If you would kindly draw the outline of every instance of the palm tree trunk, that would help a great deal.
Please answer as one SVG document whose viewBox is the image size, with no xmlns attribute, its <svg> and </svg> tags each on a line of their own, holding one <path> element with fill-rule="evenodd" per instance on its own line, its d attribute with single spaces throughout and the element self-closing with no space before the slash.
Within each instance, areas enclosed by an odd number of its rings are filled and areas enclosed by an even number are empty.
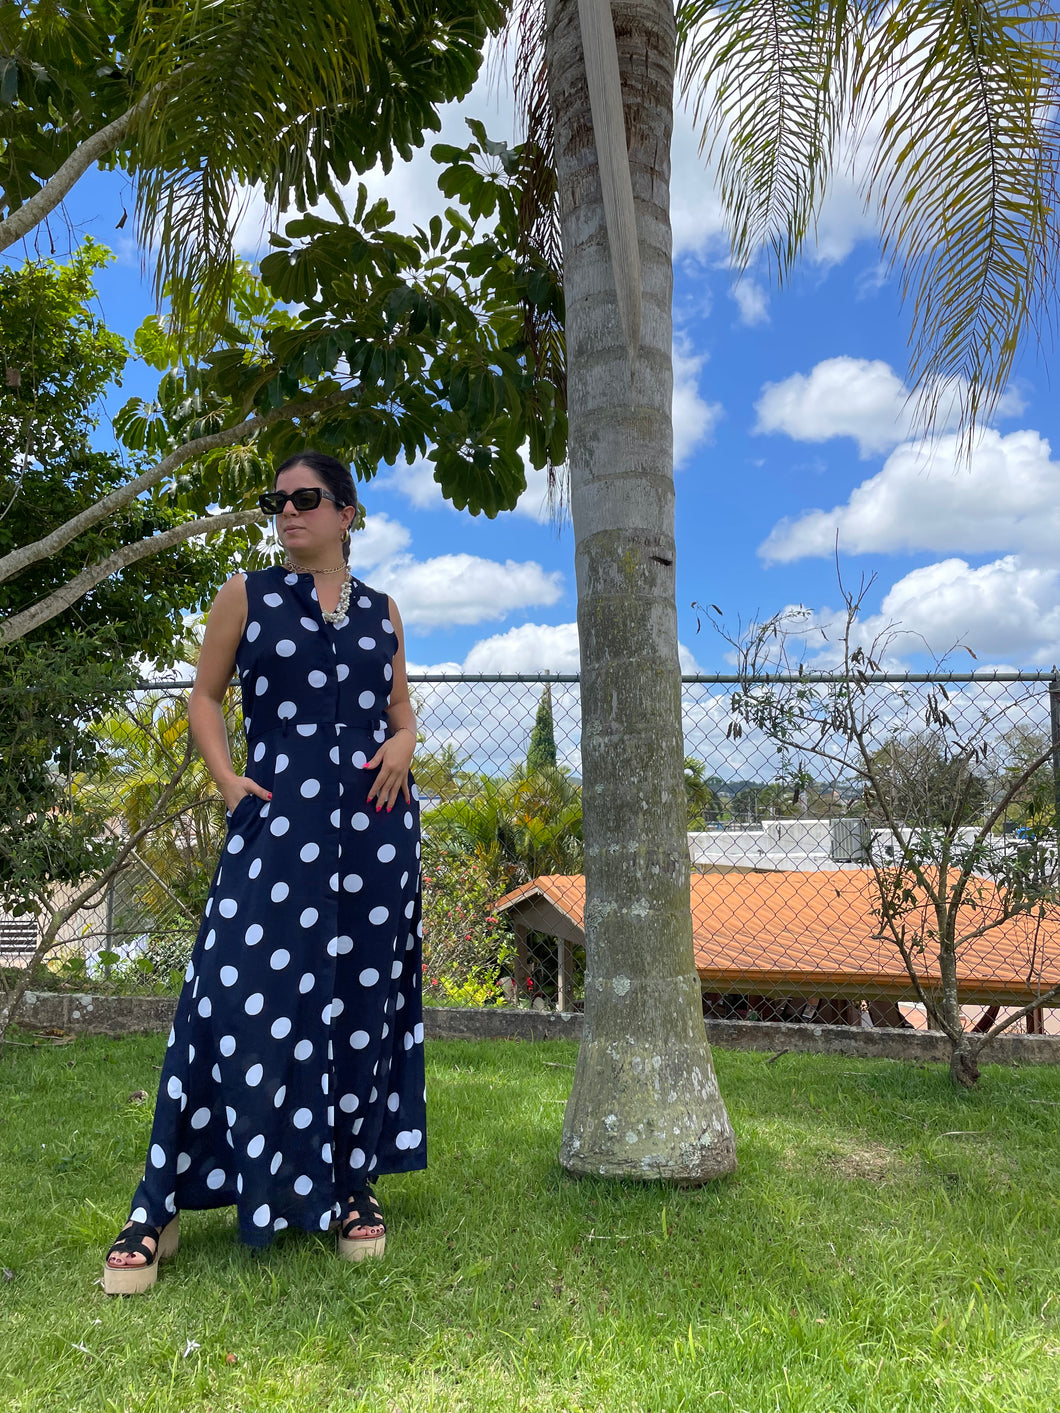
<svg viewBox="0 0 1060 1413">
<path fill-rule="evenodd" d="M 632 374 L 617 303 L 585 74 L 577 0 L 549 0 L 546 60 L 556 133 L 565 279 L 572 516 L 575 536 L 581 666 L 587 965 L 585 1031 L 564 1123 L 560 1160 L 571 1172 L 702 1182 L 735 1169 L 735 1143 L 706 1043 L 699 982 L 693 960 L 675 590 L 674 495 L 672 452 L 672 251 L 669 218 L 669 158 L 674 72 L 674 11 L 668 0 L 614 0 L 613 4 L 643 280 L 641 336 Z"/>
</svg>

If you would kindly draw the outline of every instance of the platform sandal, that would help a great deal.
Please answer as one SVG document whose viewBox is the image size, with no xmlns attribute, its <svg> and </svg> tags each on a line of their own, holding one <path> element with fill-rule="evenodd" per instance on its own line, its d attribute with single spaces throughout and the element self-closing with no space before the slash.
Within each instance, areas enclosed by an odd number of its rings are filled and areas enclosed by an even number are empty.
<svg viewBox="0 0 1060 1413">
<path fill-rule="evenodd" d="M 143 1293 L 153 1287 L 157 1279 L 159 1261 L 175 1254 L 179 1245 L 179 1214 L 161 1229 L 140 1221 L 133 1221 L 127 1224 L 111 1247 L 104 1265 L 103 1288 L 107 1295 L 131 1295 Z M 144 1265 L 113 1267 L 108 1264 L 110 1255 L 143 1255 L 146 1259 Z M 157 1245 L 153 1254 L 144 1244 L 145 1239 L 153 1239 Z"/>
<path fill-rule="evenodd" d="M 337 1246 L 339 1257 L 356 1262 L 369 1258 L 381 1257 L 384 1252 L 386 1230 L 382 1212 L 374 1195 L 369 1188 L 350 1195 L 340 1222 Z M 353 1235 L 359 1231 L 372 1231 L 372 1235 Z"/>
</svg>

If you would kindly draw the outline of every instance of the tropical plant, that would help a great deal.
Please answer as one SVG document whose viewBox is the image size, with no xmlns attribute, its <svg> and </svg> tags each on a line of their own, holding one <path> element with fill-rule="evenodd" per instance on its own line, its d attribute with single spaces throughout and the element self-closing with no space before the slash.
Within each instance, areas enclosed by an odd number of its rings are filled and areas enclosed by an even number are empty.
<svg viewBox="0 0 1060 1413">
<path fill-rule="evenodd" d="M 58 596 L 63 608 L 32 637 L 5 644 L 0 651 L 0 892 L 10 909 L 46 912 L 57 883 L 67 884 L 106 864 L 113 846 L 108 809 L 72 792 L 71 781 L 95 768 L 99 747 L 90 725 L 111 710 L 136 680 L 138 658 L 169 666 L 181 651 L 181 611 L 218 588 L 225 572 L 217 554 L 190 540 L 170 546 L 91 587 L 76 604 L 62 597 L 65 587 L 89 561 L 107 558 L 146 538 L 157 544 L 192 517 L 188 511 L 166 499 L 136 500 L 0 586 L 0 613 L 9 624 L 40 599 Z M 119 455 L 95 449 L 102 401 L 125 368 L 130 350 L 98 314 L 95 279 L 110 254 L 89 240 L 69 261 L 37 260 L 0 267 L 0 557 L 81 515 L 129 478 Z M 221 534 L 216 541 L 223 557 L 232 546 Z"/>
<path fill-rule="evenodd" d="M 149 320 L 137 336 L 137 352 L 163 375 L 154 402 L 131 401 L 116 419 L 116 432 L 138 465 L 68 519 L 10 544 L 0 556 L 0 583 L 59 557 L 67 546 L 112 517 L 150 511 L 145 533 L 98 558 L 81 555 L 80 569 L 0 623 L 0 643 L 20 639 L 132 564 L 198 536 L 237 530 L 252 568 L 264 517 L 244 503 L 263 484 L 268 463 L 310 442 L 353 461 L 364 479 L 401 455 L 433 459 L 442 489 L 458 507 L 492 515 L 515 504 L 525 486 L 524 441 L 535 467 L 563 460 L 566 424 L 556 351 L 563 300 L 549 262 L 518 236 L 524 154 L 477 133 L 470 148 L 445 148 L 445 193 L 494 226 L 483 236 L 455 206 L 409 236 L 392 230 L 393 212 L 357 187 L 348 212 L 336 189 L 358 171 L 407 155 L 439 121 L 433 107 L 468 90 L 477 72 L 483 43 L 503 14 L 495 0 L 402 0 L 395 5 L 310 6 L 294 25 L 249 0 L 223 0 L 206 7 L 183 0 L 129 0 L 71 8 L 38 1 L 0 10 L 0 149 L 4 156 L 0 250 L 31 231 L 97 160 L 122 165 L 135 177 L 141 223 L 155 241 L 157 288 L 170 304 L 170 318 Z M 278 233 L 257 281 L 235 260 L 230 235 L 240 207 L 232 186 L 260 183 L 276 217 L 293 207 L 303 214 Z M 325 197 L 336 219 L 303 213 Z M 192 509 L 160 533 L 156 521 Z"/>
<path fill-rule="evenodd" d="M 711 823 L 719 821 L 722 816 L 722 805 L 705 777 L 706 764 L 696 757 L 686 756 L 684 760 L 684 777 L 687 812 L 687 828 L 692 831 L 701 830 Z"/>
<path fill-rule="evenodd" d="M 154 815 L 156 806 L 187 750 L 189 728 L 186 696 L 156 691 L 138 693 L 93 727 L 92 733 L 99 746 L 98 769 L 78 782 L 78 792 L 108 806 L 113 817 L 120 819 L 123 834 L 134 834 Z M 141 872 L 136 899 L 142 913 L 158 927 L 172 926 L 176 909 L 188 920 L 201 916 L 225 834 L 223 803 L 205 765 L 196 752 L 171 798 L 165 819 L 157 820 L 138 848 L 134 864 Z M 224 706 L 230 752 L 239 769 L 245 757 L 245 743 L 234 690 L 228 693 Z M 189 648 L 187 658 L 194 659 L 194 648 Z"/>
<path fill-rule="evenodd" d="M 131 564 L 196 535 L 238 530 L 246 564 L 256 567 L 263 517 L 255 508 L 213 513 L 215 504 L 238 505 L 264 483 L 267 461 L 293 454 L 311 436 L 315 446 L 351 460 L 363 480 L 400 455 L 432 459 L 442 491 L 459 507 L 492 515 L 515 504 L 526 483 L 522 446 L 541 467 L 563 457 L 566 428 L 561 381 L 547 334 L 563 308 L 557 279 L 539 256 L 512 253 L 524 153 L 502 146 L 496 166 L 480 171 L 470 163 L 481 144 L 448 149 L 456 199 L 495 218 L 492 231 L 480 235 L 455 207 L 409 237 L 396 231 L 385 200 L 369 205 L 364 186 L 339 221 L 307 216 L 288 223 L 286 236 L 272 236 L 277 249 L 261 262 L 261 280 L 237 267 L 223 349 L 200 348 L 198 361 L 182 363 L 178 324 L 151 317 L 137 333 L 137 352 L 163 374 L 154 402 L 132 399 L 115 418 L 115 430 L 134 457 L 149 464 L 47 531 L 14 543 L 0 558 L 0 582 L 63 561 L 58 556 L 96 526 L 133 513 L 177 521 L 161 534 L 146 534 L 85 565 L 0 623 L 0 642 L 19 639 Z M 231 555 L 214 553 L 213 572 Z"/>
<path fill-rule="evenodd" d="M 433 751 L 424 749 L 424 739 L 421 733 L 418 741 L 413 770 L 415 780 L 422 799 L 426 802 L 425 807 L 457 797 L 470 788 L 476 774 L 465 769 L 470 757 L 463 755 L 452 741 L 444 743 L 441 747 Z"/>
<path fill-rule="evenodd" d="M 496 897 L 523 882 L 543 874 L 571 874 L 583 871 L 581 789 L 556 767 L 533 771 L 519 770 L 508 779 L 483 776 L 459 798 L 446 801 L 423 814 L 424 833 L 432 842 L 454 854 L 463 852 L 476 860 L 489 876 Z"/>
<path fill-rule="evenodd" d="M 4 154 L 0 250 L 29 234 L 97 162 L 121 167 L 133 177 L 141 244 L 156 251 L 155 288 L 171 291 L 182 336 L 190 337 L 226 310 L 235 260 L 234 230 L 242 209 L 232 187 L 260 183 L 276 214 L 308 208 L 359 173 L 408 155 L 438 126 L 437 105 L 468 93 L 477 74 L 486 37 L 503 19 L 499 0 L 416 0 L 303 7 L 295 18 L 276 0 L 218 0 L 206 6 L 190 0 L 92 0 L 74 5 L 25 0 L 0 9 L 0 143 Z"/>
</svg>

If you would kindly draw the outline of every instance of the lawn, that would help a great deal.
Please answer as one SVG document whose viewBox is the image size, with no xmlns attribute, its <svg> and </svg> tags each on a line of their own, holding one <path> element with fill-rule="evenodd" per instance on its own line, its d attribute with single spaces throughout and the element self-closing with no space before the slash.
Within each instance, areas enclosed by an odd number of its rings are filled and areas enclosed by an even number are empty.
<svg viewBox="0 0 1060 1413">
<path fill-rule="evenodd" d="M 1040 1410 L 1060 1403 L 1060 1071 L 987 1067 L 978 1093 L 954 1094 L 942 1068 L 820 1057 L 716 1052 L 717 1068 L 738 1135 L 740 1167 L 735 1178 L 699 1191 L 568 1179 L 555 1161 L 562 1113 L 576 1053 L 573 1044 L 437 1043 L 428 1045 L 431 1165 L 427 1173 L 383 1180 L 379 1188 L 391 1228 L 385 1260 L 358 1266 L 337 1262 L 326 1239 L 286 1233 L 264 1254 L 239 1246 L 228 1212 L 187 1215 L 180 1250 L 149 1297 L 109 1301 L 94 1282 L 138 1175 L 152 1106 L 129 1096 L 154 1089 L 165 1038 L 89 1039 L 31 1049 L 24 1033 L 0 1061 L 0 1403 L 6 1413 L 82 1410 L 402 1413 L 762 1410 L 888 1410 Z"/>
</svg>

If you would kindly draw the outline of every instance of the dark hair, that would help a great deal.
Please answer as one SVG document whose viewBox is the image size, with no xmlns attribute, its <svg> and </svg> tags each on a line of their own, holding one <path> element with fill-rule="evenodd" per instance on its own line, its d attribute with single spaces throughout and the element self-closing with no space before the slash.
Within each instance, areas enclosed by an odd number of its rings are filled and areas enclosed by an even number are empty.
<svg viewBox="0 0 1060 1413">
<path fill-rule="evenodd" d="M 315 473 L 335 497 L 337 507 L 350 505 L 357 511 L 358 500 L 352 476 L 348 468 L 338 459 L 311 449 L 307 449 L 290 457 L 277 467 L 274 476 L 274 488 L 280 473 L 303 465 Z M 349 537 L 343 541 L 343 552 L 345 560 L 349 558 Z"/>
</svg>

